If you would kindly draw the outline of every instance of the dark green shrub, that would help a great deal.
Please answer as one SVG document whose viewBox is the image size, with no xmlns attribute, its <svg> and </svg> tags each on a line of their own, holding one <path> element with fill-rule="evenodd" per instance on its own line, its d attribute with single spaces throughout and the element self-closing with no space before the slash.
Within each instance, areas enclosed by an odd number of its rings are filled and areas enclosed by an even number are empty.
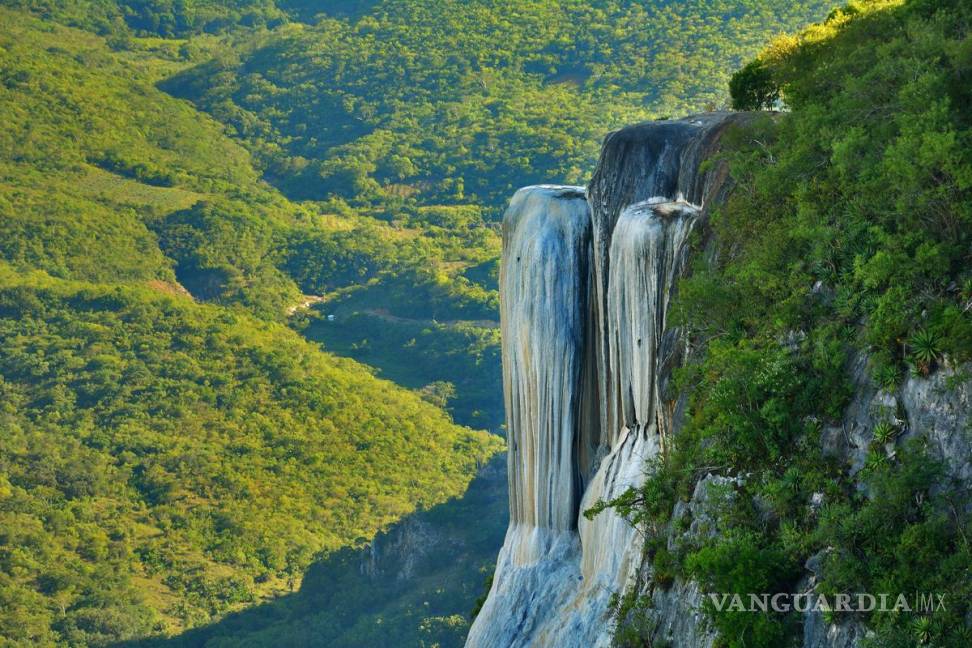
<svg viewBox="0 0 972 648">
<path fill-rule="evenodd" d="M 758 59 L 749 63 L 733 75 L 730 80 L 729 85 L 733 108 L 737 110 L 761 110 L 772 108 L 781 95 L 780 88 L 774 80 L 771 69 Z"/>
</svg>

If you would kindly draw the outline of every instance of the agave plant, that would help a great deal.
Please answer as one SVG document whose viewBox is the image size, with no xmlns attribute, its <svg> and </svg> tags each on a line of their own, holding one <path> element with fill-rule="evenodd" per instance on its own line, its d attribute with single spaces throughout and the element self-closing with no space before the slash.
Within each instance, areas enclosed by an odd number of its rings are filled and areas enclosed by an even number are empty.
<svg viewBox="0 0 972 648">
<path fill-rule="evenodd" d="M 886 444 L 893 440 L 897 434 L 897 430 L 891 422 L 886 420 L 881 420 L 874 426 L 873 433 L 873 437 L 875 441 L 881 444 Z"/>
<path fill-rule="evenodd" d="M 910 343 L 912 354 L 912 358 L 916 367 L 923 375 L 927 375 L 940 357 L 942 352 L 939 336 L 935 333 L 926 329 L 919 329 L 912 338 Z"/>
<path fill-rule="evenodd" d="M 873 474 L 881 470 L 889 464 L 889 459 L 885 452 L 880 450 L 872 450 L 866 457 L 864 465 L 862 469 L 865 474 Z"/>
<path fill-rule="evenodd" d="M 923 616 L 915 619 L 912 624 L 912 628 L 916 641 L 921 645 L 928 644 L 931 639 L 932 629 L 931 617 Z"/>
<path fill-rule="evenodd" d="M 961 288 L 961 293 L 963 298 L 967 300 L 972 299 L 972 277 L 964 279 Z"/>
<path fill-rule="evenodd" d="M 874 378 L 877 384 L 883 389 L 888 391 L 892 391 L 897 387 L 899 380 L 899 374 L 897 368 L 891 364 L 887 364 L 880 367 L 875 373 Z"/>
</svg>

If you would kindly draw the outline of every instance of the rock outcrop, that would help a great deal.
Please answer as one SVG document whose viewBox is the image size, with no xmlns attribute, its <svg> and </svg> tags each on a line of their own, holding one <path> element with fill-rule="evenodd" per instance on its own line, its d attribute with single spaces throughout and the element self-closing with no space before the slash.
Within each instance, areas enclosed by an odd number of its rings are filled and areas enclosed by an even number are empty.
<svg viewBox="0 0 972 648">
<path fill-rule="evenodd" d="M 668 304 L 685 263 L 691 233 L 705 217 L 704 204 L 722 191 L 727 177 L 721 164 L 699 172 L 727 125 L 745 116 L 721 112 L 677 121 L 651 122 L 609 134 L 590 187 L 535 186 L 517 191 L 504 218 L 504 242 L 500 281 L 505 399 L 509 440 L 510 525 L 498 561 L 491 591 L 469 634 L 467 646 L 597 646 L 611 643 L 610 599 L 633 583 L 642 559 L 640 534 L 610 509 L 588 521 L 581 513 L 599 501 L 610 499 L 643 482 L 647 462 L 656 455 L 675 424 L 677 405 L 663 399 L 664 385 L 683 353 L 680 337 L 666 326 Z"/>
</svg>

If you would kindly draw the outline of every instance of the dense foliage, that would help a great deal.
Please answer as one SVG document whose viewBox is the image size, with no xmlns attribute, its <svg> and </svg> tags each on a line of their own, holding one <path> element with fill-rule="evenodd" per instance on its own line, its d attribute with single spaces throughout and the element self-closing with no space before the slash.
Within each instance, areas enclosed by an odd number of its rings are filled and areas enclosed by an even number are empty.
<svg viewBox="0 0 972 648">
<path fill-rule="evenodd" d="M 382 2 L 353 20 L 322 17 L 310 27 L 298 25 L 280 30 L 250 51 L 218 58 L 166 82 L 165 89 L 193 101 L 235 130 L 263 160 L 273 181 L 292 197 L 339 197 L 359 203 L 397 204 L 402 201 L 474 202 L 496 208 L 520 185 L 548 181 L 584 183 L 605 131 L 645 117 L 688 112 L 726 103 L 725 86 L 730 71 L 779 29 L 799 25 L 820 16 L 830 3 L 818 1 L 619 2 L 612 0 L 558 2 L 511 0 L 428 2 L 411 0 Z"/>
<path fill-rule="evenodd" d="M 726 154 L 738 186 L 712 220 L 716 264 L 697 263 L 692 276 L 681 283 L 675 316 L 703 351 L 679 376 L 691 399 L 685 429 L 642 492 L 631 492 L 616 503 L 632 520 L 654 532 L 648 551 L 659 575 L 691 575 L 713 592 L 793 591 L 808 558 L 818 555 L 824 592 L 937 592 L 950 602 L 947 609 L 924 615 L 865 613 L 874 646 L 968 646 L 970 522 L 961 505 L 969 496 L 921 446 L 922 430 L 912 430 L 907 444 L 887 420 L 876 424 L 867 462 L 855 479 L 821 454 L 821 430 L 839 423 L 850 392 L 847 377 L 848 358 L 863 353 L 873 383 L 893 392 L 908 374 L 922 376 L 972 360 L 972 113 L 972 6 L 960 0 L 856 1 L 796 37 L 781 37 L 733 79 L 734 103 L 756 109 L 780 98 L 790 111 L 761 118 L 730 135 Z M 670 552 L 661 535 L 677 499 L 689 497 L 696 481 L 708 472 L 742 475 L 743 481 L 720 513 L 718 540 Z M 781 646 L 800 634 L 797 615 L 720 611 L 708 609 L 725 646 Z M 623 613 L 635 616 L 644 602 L 626 600 Z M 814 492 L 821 510 L 810 505 Z"/>
<path fill-rule="evenodd" d="M 375 541 L 378 547 L 374 554 L 348 548 L 332 553 L 308 569 L 298 591 L 226 616 L 222 620 L 172 638 L 151 638 L 124 644 L 133 648 L 176 648 L 205 645 L 210 648 L 258 648 L 262 646 L 299 646 L 322 645 L 337 648 L 358 648 L 362 646 L 461 646 L 470 625 L 469 604 L 483 588 L 483 583 L 492 573 L 496 547 L 502 544 L 508 518 L 505 475 L 501 469 L 506 457 L 499 456 L 473 481 L 465 495 L 413 516 Z"/>
<path fill-rule="evenodd" d="M 0 100 L 6 119 L 0 142 L 0 401 L 0 637 L 14 645 L 90 645 L 178 630 L 296 587 L 312 560 L 324 553 L 360 543 L 391 521 L 461 493 L 478 467 L 502 445 L 497 438 L 456 426 L 428 398 L 378 379 L 362 365 L 327 354 L 278 322 L 300 298 L 301 266 L 291 267 L 303 241 L 349 236 L 359 228 L 374 240 L 409 239 L 407 248 L 360 246 L 367 257 L 396 277 L 391 259 L 432 268 L 443 236 L 328 211 L 326 206 L 292 204 L 260 181 L 247 152 L 227 138 L 212 120 L 154 88 L 154 82 L 182 64 L 153 41 L 113 54 L 102 39 L 0 9 Z M 490 254 L 487 241 L 471 262 Z"/>
<path fill-rule="evenodd" d="M 286 16 L 272 0 L 3 0 L 3 4 L 10 7 L 29 10 L 36 15 L 112 37 L 112 44 L 124 46 L 132 36 L 182 37 L 202 33 L 217 33 L 240 26 L 258 26 L 279 24 Z"/>
<path fill-rule="evenodd" d="M 273 579 L 296 580 L 315 552 L 370 537 L 379 525 L 453 495 L 498 443 L 451 425 L 442 413 L 411 394 L 375 379 L 359 365 L 323 354 L 285 328 L 150 291 L 64 283 L 6 272 L 0 300 L 0 373 L 3 377 L 3 543 L 6 548 L 3 636 L 46 641 L 56 636 L 73 644 L 136 635 L 165 627 L 156 612 L 197 621 L 254 598 L 255 586 Z M 153 582 L 152 592 L 140 592 L 134 581 Z M 119 626 L 132 608 L 139 613 Z"/>
</svg>

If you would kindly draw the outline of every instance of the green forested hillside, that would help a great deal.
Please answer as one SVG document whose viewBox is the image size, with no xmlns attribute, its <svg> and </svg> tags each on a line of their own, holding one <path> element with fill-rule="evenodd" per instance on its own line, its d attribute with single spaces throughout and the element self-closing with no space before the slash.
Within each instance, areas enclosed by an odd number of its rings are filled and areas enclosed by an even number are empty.
<svg viewBox="0 0 972 648">
<path fill-rule="evenodd" d="M 830 1 L 780 2 L 546 2 L 400 0 L 286 7 L 298 21 L 236 41 L 233 48 L 161 81 L 160 87 L 197 105 L 223 123 L 257 157 L 267 179 L 293 199 L 326 200 L 335 210 L 349 206 L 361 213 L 424 235 L 415 243 L 431 251 L 402 261 L 401 240 L 342 235 L 333 246 L 314 239 L 289 245 L 288 269 L 306 293 L 319 294 L 345 287 L 324 306 L 343 326 L 315 326 L 314 336 L 367 363 L 391 366 L 385 370 L 408 385 L 426 378 L 413 367 L 436 362 L 443 367 L 442 379 L 458 384 L 452 407 L 465 423 L 496 428 L 501 422 L 499 372 L 481 365 L 484 357 L 498 357 L 496 331 L 482 324 L 497 320 L 495 291 L 487 272 L 499 252 L 495 226 L 505 201 L 517 187 L 536 182 L 584 182 L 606 131 L 643 118 L 681 113 L 728 103 L 728 75 L 771 36 L 824 16 Z M 442 349 L 442 332 L 461 346 Z M 320 271 L 336 262 L 343 267 L 339 274 Z M 354 254 L 329 255 L 328 249 L 354 250 Z"/>
<path fill-rule="evenodd" d="M 201 203 L 216 203 L 236 221 L 227 235 L 236 237 L 236 242 L 220 241 L 199 273 L 223 271 L 227 277 L 217 297 L 245 297 L 266 314 L 298 298 L 298 291 L 281 273 L 262 261 L 270 247 L 265 222 L 296 218 L 300 211 L 262 185 L 246 151 L 225 137 L 218 125 L 153 87 L 155 76 L 167 68 L 164 60 L 147 69 L 148 57 L 117 57 L 96 37 L 25 18 L 4 10 L 0 46 L 0 71 L 4 80 L 0 103 L 6 119 L 0 138 L 3 218 L 0 222 L 0 243 L 4 259 L 19 269 L 40 269 L 59 277 L 104 282 L 146 280 L 172 281 L 187 268 L 166 257 L 152 228 L 166 229 L 165 218 L 191 210 Z M 235 243 L 254 238 L 243 250 Z M 247 233 L 245 224 L 264 235 Z"/>
<path fill-rule="evenodd" d="M 648 116 L 680 114 L 727 102 L 726 85 L 731 72 L 771 36 L 822 16 L 831 3 L 815 0 L 797 2 L 721 0 L 714 2 L 569 2 L 490 0 L 433 2 L 400 0 L 379 3 L 355 20 L 322 16 L 311 26 L 290 25 L 237 54 L 218 58 L 164 83 L 165 89 L 192 100 L 232 128 L 263 160 L 273 181 L 294 197 L 337 196 L 357 202 L 396 204 L 404 200 L 474 202 L 497 208 L 519 186 L 543 181 L 584 182 L 606 131 Z"/>
<path fill-rule="evenodd" d="M 497 438 L 453 425 L 446 415 L 414 393 L 377 379 L 362 365 L 327 354 L 278 322 L 301 295 L 286 269 L 285 241 L 335 236 L 369 226 L 350 213 L 342 219 L 317 206 L 292 204 L 260 181 L 247 152 L 224 136 L 218 124 L 155 88 L 154 81 L 173 67 L 148 41 L 143 48 L 116 55 L 97 37 L 0 9 L 0 101 L 6 120 L 0 143 L 0 392 L 0 637 L 11 645 L 90 645 L 181 629 L 295 586 L 317 553 L 359 543 L 402 515 L 462 493 L 477 468 L 502 445 Z M 394 235 L 386 225 L 375 237 Z"/>
<path fill-rule="evenodd" d="M 499 252 L 493 228 L 509 195 L 521 185 L 550 181 L 585 183 L 605 132 L 638 120 L 728 104 L 728 75 L 772 36 L 824 16 L 831 1 L 597 2 L 498 1 L 446 2 L 399 0 L 359 4 L 356 13 L 334 8 L 296 13 L 301 20 L 250 39 L 243 45 L 162 81 L 162 89 L 189 100 L 222 122 L 257 156 L 268 180 L 294 199 L 325 199 L 336 205 L 348 204 L 381 220 L 402 223 L 434 237 L 441 250 L 430 255 L 447 263 L 432 272 L 422 262 L 406 268 L 382 254 L 360 255 L 345 261 L 368 285 L 334 297 L 327 309 L 345 324 L 341 327 L 315 326 L 313 335 L 361 361 L 382 365 L 387 375 L 411 385 L 425 378 L 414 368 L 434 363 L 443 367 L 441 377 L 459 387 L 452 407 L 464 423 L 495 428 L 501 423 L 499 369 L 483 365 L 484 358 L 498 358 L 497 332 L 481 324 L 497 320 L 495 290 L 478 268 L 488 267 Z M 334 276 L 322 283 L 318 263 L 302 255 L 308 246 L 298 246 L 291 268 L 308 294 L 329 291 Z M 445 338 L 457 341 L 455 350 L 442 349 Z M 311 240 L 315 255 L 325 247 Z"/>
<path fill-rule="evenodd" d="M 65 641 L 76 645 L 129 637 L 199 622 L 275 589 L 291 589 L 315 553 L 368 539 L 380 525 L 457 494 L 500 443 L 452 425 L 444 414 L 411 393 L 375 379 L 359 365 L 324 354 L 283 327 L 143 288 L 108 287 L 51 280 L 40 274 L 16 275 L 6 269 L 0 294 L 0 365 L 4 443 L 0 509 L 6 553 L 2 572 L 0 635 L 14 640 Z"/>
<path fill-rule="evenodd" d="M 272 0 L 3 0 L 4 5 L 29 11 L 41 17 L 111 37 L 114 44 L 125 44 L 132 37 L 158 36 L 168 38 L 178 38 L 205 33 L 215 34 L 245 26 L 249 27 L 279 24 L 287 17 Z"/>
</svg>

